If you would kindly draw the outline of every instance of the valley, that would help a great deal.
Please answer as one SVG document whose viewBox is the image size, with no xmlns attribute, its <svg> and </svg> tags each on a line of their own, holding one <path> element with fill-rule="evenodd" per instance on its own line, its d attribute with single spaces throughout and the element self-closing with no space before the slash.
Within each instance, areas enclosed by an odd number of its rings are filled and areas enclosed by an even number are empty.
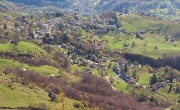
<svg viewBox="0 0 180 110">
<path fill-rule="evenodd" d="M 135 12 L 126 14 L 116 11 L 115 4 L 121 3 L 127 5 L 131 2 L 138 8 L 142 8 L 135 5 L 140 0 L 130 1 L 123 0 L 111 1 L 99 0 L 101 1 L 89 0 L 78 1 L 64 0 L 60 1 L 56 0 L 48 0 L 48 2 L 41 0 L 36 5 L 35 1 L 24 1 L 12 0 L 10 1 L 0 1 L 1 5 L 0 18 L 0 99 L 3 103 L 0 103 L 0 109 L 34 109 L 47 110 L 51 109 L 74 110 L 119 110 L 117 109 L 128 110 L 132 109 L 139 110 L 150 110 L 179 109 L 180 104 L 180 25 L 177 21 L 150 15 L 146 13 L 137 13 Z M 162 4 L 157 7 L 162 7 L 170 4 L 178 9 L 178 0 L 162 2 L 155 0 Z M 144 0 L 145 5 L 150 6 L 155 2 L 151 1 L 145 2 Z M 150 7 L 146 7 L 152 12 L 159 9 Z M 99 10 L 102 5 L 105 12 Z M 173 19 L 179 18 L 178 13 Z M 57 7 L 57 5 L 62 6 L 62 8 Z M 176 7 L 174 3 L 177 3 Z"/>
</svg>

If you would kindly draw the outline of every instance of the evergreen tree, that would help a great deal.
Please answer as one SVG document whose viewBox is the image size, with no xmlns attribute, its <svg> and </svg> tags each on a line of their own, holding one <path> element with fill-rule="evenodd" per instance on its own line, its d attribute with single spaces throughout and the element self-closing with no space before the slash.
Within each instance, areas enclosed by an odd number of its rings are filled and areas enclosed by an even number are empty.
<svg viewBox="0 0 180 110">
<path fill-rule="evenodd" d="M 171 83 L 170 86 L 170 87 L 168 91 L 168 95 L 171 91 L 173 86 L 172 85 Z"/>
<path fill-rule="evenodd" d="M 4 25 L 4 29 L 7 29 L 7 25 L 5 23 Z"/>
<path fill-rule="evenodd" d="M 125 73 L 126 72 L 128 71 L 127 64 L 125 64 L 124 69 Z"/>
<path fill-rule="evenodd" d="M 151 79 L 150 84 L 151 85 L 155 84 L 157 81 L 157 77 L 156 73 L 154 73 Z"/>
<path fill-rule="evenodd" d="M 6 31 L 5 35 L 8 36 L 8 32 Z"/>
<path fill-rule="evenodd" d="M 132 75 L 135 80 L 137 77 L 136 70 L 134 70 Z"/>
</svg>

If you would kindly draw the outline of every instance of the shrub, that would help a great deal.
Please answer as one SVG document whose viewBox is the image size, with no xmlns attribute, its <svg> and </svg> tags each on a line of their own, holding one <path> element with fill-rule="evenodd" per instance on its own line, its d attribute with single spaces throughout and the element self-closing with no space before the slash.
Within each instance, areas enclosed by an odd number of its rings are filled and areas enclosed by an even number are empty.
<svg viewBox="0 0 180 110">
<path fill-rule="evenodd" d="M 5 67 L 4 72 L 6 74 L 10 74 L 11 72 L 11 68 L 9 67 Z"/>
<path fill-rule="evenodd" d="M 85 106 L 80 102 L 74 102 L 73 106 L 76 108 L 83 108 Z"/>
<path fill-rule="evenodd" d="M 31 83 L 27 86 L 31 89 L 35 88 L 34 87 L 34 84 L 32 83 Z"/>
<path fill-rule="evenodd" d="M 38 102 L 34 102 L 29 104 L 29 108 L 35 110 L 48 110 L 50 108 L 44 103 L 38 103 L 40 102 L 36 103 Z"/>
<path fill-rule="evenodd" d="M 179 81 L 176 85 L 176 90 L 175 91 L 176 93 L 180 93 L 180 84 Z"/>
</svg>

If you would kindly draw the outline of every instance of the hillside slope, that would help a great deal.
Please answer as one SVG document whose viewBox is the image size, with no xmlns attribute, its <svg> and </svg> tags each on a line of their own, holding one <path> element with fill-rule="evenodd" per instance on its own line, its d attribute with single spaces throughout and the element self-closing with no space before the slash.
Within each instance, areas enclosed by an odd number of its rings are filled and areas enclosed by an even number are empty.
<svg viewBox="0 0 180 110">
<path fill-rule="evenodd" d="M 23 85 L 23 83 L 18 82 L 14 82 L 16 78 L 13 74 L 11 74 L 5 75 L 4 73 L 0 73 L 0 83 L 1 81 L 0 90 L 0 100 L 2 101 L 0 104 L 0 109 L 9 109 L 24 108 L 33 107 L 35 110 L 35 108 L 48 109 L 63 109 L 63 103 L 61 102 L 52 102 L 48 96 L 48 92 L 40 88 L 34 84 L 33 83 L 31 84 Z M 73 105 L 73 103 L 79 102 L 72 99 L 66 98 L 65 97 L 66 103 L 66 105 L 65 105 L 67 109 L 72 109 L 76 110 L 76 109 Z"/>
<path fill-rule="evenodd" d="M 122 28 L 127 29 L 129 31 L 135 31 L 133 32 L 140 30 L 138 31 L 145 29 L 143 30 L 149 31 L 153 31 L 158 34 L 165 35 L 163 36 L 168 35 L 170 35 L 178 39 L 180 39 L 180 32 L 179 34 L 180 30 L 180 25 L 178 24 L 171 23 L 165 22 L 161 22 L 154 20 L 150 18 L 140 16 L 136 15 L 128 15 L 124 16 L 121 16 L 119 19 L 119 21 L 123 23 L 123 24 Z"/>
<path fill-rule="evenodd" d="M 106 0 L 102 0 L 97 4 L 96 8 L 97 10 L 102 12 L 106 11 L 110 11 L 123 12 L 125 10 L 129 10 L 131 12 L 143 12 L 148 13 L 154 16 L 161 17 L 165 16 L 164 15 L 164 14 L 166 15 L 165 18 L 170 20 L 175 19 L 180 19 L 179 17 L 180 9 L 180 1 L 178 0 L 148 0 L 150 1 L 146 0 L 110 0 L 112 1 Z"/>
</svg>

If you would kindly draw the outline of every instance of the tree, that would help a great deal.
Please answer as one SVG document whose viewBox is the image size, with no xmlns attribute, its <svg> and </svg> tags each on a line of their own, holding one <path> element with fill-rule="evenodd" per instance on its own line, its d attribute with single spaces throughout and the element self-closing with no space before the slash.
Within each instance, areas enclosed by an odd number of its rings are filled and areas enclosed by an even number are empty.
<svg viewBox="0 0 180 110">
<path fill-rule="evenodd" d="M 155 49 L 158 49 L 157 45 L 156 47 L 155 45 Z"/>
<path fill-rule="evenodd" d="M 70 65 L 70 61 L 69 61 L 68 57 L 64 56 L 63 68 L 64 67 L 66 69 L 68 69 Z"/>
<path fill-rule="evenodd" d="M 151 85 L 155 84 L 157 81 L 157 77 L 156 73 L 154 73 L 151 79 L 150 84 Z"/>
<path fill-rule="evenodd" d="M 43 41 L 44 43 L 48 43 L 49 40 L 48 39 L 46 35 L 44 38 L 43 36 Z"/>
<path fill-rule="evenodd" d="M 126 72 L 128 71 L 127 64 L 125 64 L 124 69 L 125 73 Z"/>
<path fill-rule="evenodd" d="M 8 36 L 8 32 L 6 31 L 5 35 Z"/>
<path fill-rule="evenodd" d="M 132 75 L 135 80 L 137 77 L 136 70 L 133 70 L 133 74 Z"/>
<path fill-rule="evenodd" d="M 66 108 L 65 103 L 66 105 L 65 100 L 65 95 L 63 91 L 61 89 L 61 93 L 58 95 L 57 100 L 58 102 L 62 102 L 64 104 L 62 105 L 63 107 L 62 106 L 63 110 L 67 109 Z"/>
<path fill-rule="evenodd" d="M 50 100 L 55 101 L 56 99 L 56 95 L 54 93 L 50 92 L 49 91 L 48 96 L 52 99 Z"/>
<path fill-rule="evenodd" d="M 4 25 L 4 29 L 7 29 L 7 25 L 5 23 Z"/>
<path fill-rule="evenodd" d="M 136 44 L 134 40 L 131 45 L 132 47 L 132 48 L 136 46 Z"/>
<path fill-rule="evenodd" d="M 170 87 L 168 91 L 168 95 L 171 91 L 173 86 L 172 85 L 171 83 L 170 86 Z"/>
<path fill-rule="evenodd" d="M 140 102 L 144 102 L 148 100 L 148 97 L 149 95 L 146 91 L 142 90 L 138 90 L 134 89 L 133 91 L 132 89 L 132 96 L 136 98 L 135 99 L 139 101 Z"/>
<path fill-rule="evenodd" d="M 180 84 L 179 81 L 176 85 L 176 90 L 175 91 L 176 93 L 180 93 Z"/>
<path fill-rule="evenodd" d="M 6 74 L 10 74 L 11 72 L 11 68 L 9 67 L 5 67 L 4 72 Z"/>
<path fill-rule="evenodd" d="M 114 78 L 112 77 L 110 77 L 109 80 L 112 85 L 114 81 Z"/>
<path fill-rule="evenodd" d="M 17 44 L 20 40 L 19 39 L 19 33 L 15 33 L 14 35 L 14 39 Z"/>
<path fill-rule="evenodd" d="M 65 14 L 61 12 L 57 12 L 56 15 L 56 17 L 60 17 L 64 15 Z"/>
</svg>

